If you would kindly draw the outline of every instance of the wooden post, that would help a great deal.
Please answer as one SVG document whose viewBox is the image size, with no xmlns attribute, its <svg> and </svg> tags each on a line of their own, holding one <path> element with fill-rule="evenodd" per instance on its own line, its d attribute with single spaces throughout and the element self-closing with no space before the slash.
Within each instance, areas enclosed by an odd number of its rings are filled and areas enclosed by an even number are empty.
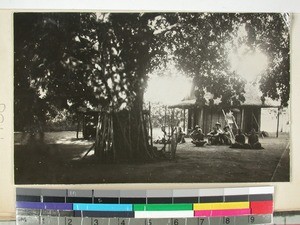
<svg viewBox="0 0 300 225">
<path fill-rule="evenodd" d="M 260 130 L 260 126 L 252 110 L 252 115 L 255 122 L 258 128 L 257 132 L 261 131 Z"/>
<path fill-rule="evenodd" d="M 241 123 L 240 127 L 243 132 L 244 132 L 244 107 L 242 110 L 241 119 Z"/>
<path fill-rule="evenodd" d="M 214 128 L 213 119 L 213 114 L 212 107 L 210 107 L 210 115 L 211 113 L 210 118 L 210 126 L 209 130 L 212 130 L 213 126 Z"/>
<path fill-rule="evenodd" d="M 171 132 L 171 128 L 170 125 L 171 127 L 171 122 L 170 115 L 167 115 L 167 105 L 165 109 L 167 121 L 168 123 L 168 134 L 169 136 Z"/>
<path fill-rule="evenodd" d="M 112 131 L 111 129 L 112 143 L 113 159 L 114 163 L 116 160 L 116 150 L 115 146 L 114 133 L 114 127 L 113 129 L 114 123 L 114 116 L 112 113 L 111 118 L 111 125 Z M 130 137 L 129 135 L 129 139 L 130 141 Z"/>
<path fill-rule="evenodd" d="M 191 110 L 191 128 L 193 129 L 195 126 L 194 118 L 195 116 L 195 110 L 193 107 Z"/>
<path fill-rule="evenodd" d="M 192 128 L 192 123 L 191 116 L 192 112 L 191 114 L 191 110 L 189 107 L 187 110 L 187 130 L 191 128 Z"/>
<path fill-rule="evenodd" d="M 150 134 L 151 140 L 150 141 L 152 149 L 153 147 L 153 131 L 152 126 L 151 111 L 151 105 L 149 101 L 149 124 Z"/>
<path fill-rule="evenodd" d="M 171 129 L 170 134 L 171 138 L 171 142 L 170 146 L 171 150 L 171 159 L 173 160 L 175 159 L 176 149 L 177 136 L 176 135 L 176 127 L 172 126 L 174 125 L 174 109 L 172 109 L 171 114 L 171 121 L 170 125 Z"/>
<path fill-rule="evenodd" d="M 201 125 L 202 127 L 203 132 L 206 134 L 207 132 L 206 133 L 207 129 L 206 131 L 207 117 L 207 112 L 206 112 L 204 107 L 201 108 L 203 109 L 201 109 L 203 113 L 203 120 Z"/>
<path fill-rule="evenodd" d="M 80 112 L 78 116 L 77 114 L 77 128 L 76 135 L 76 139 L 79 139 L 79 135 L 80 125 Z"/>
<path fill-rule="evenodd" d="M 99 112 L 98 118 L 98 122 L 96 130 L 96 134 L 95 147 L 94 153 L 96 157 L 99 157 L 99 150 L 100 142 L 101 140 L 100 141 L 101 136 L 100 138 L 101 132 L 101 119 L 103 117 L 101 117 Z"/>
<path fill-rule="evenodd" d="M 131 113 L 129 110 L 128 117 L 129 124 L 128 127 L 128 139 L 129 147 L 130 155 L 132 151 L 133 153 L 132 148 L 132 133 L 130 123 L 131 125 Z"/>
<path fill-rule="evenodd" d="M 277 127 L 276 134 L 276 138 L 278 138 L 279 134 L 279 120 L 280 114 L 280 110 L 278 107 L 277 120 Z"/>
<path fill-rule="evenodd" d="M 252 129 L 253 127 L 254 129 L 253 124 L 253 117 L 252 115 L 251 118 L 251 127 L 250 132 Z M 253 108 L 251 108 L 251 114 L 253 115 Z"/>
<path fill-rule="evenodd" d="M 165 114 L 164 119 L 165 125 L 166 127 L 167 121 L 167 112 L 166 112 L 167 110 L 167 106 L 165 106 Z"/>
<path fill-rule="evenodd" d="M 186 132 L 186 109 L 183 109 L 183 112 L 184 116 L 183 114 L 184 119 L 183 124 L 183 131 Z"/>
<path fill-rule="evenodd" d="M 201 108 L 200 111 L 200 117 L 198 125 L 203 127 L 201 127 L 204 131 L 203 120 L 204 122 L 203 116 L 204 112 L 204 108 Z"/>
<path fill-rule="evenodd" d="M 259 108 L 257 122 L 258 120 L 259 128 L 259 132 L 261 132 L 261 109 L 263 108 Z"/>
<path fill-rule="evenodd" d="M 84 140 L 85 138 L 85 116 L 83 112 L 82 114 L 82 133 Z"/>
</svg>

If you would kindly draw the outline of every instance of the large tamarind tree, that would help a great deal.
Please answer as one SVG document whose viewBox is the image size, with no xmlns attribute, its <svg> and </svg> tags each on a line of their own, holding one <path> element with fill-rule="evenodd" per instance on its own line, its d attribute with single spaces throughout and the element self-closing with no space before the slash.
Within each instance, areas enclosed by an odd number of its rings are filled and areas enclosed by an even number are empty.
<svg viewBox="0 0 300 225">
<path fill-rule="evenodd" d="M 265 76 L 261 77 L 260 86 L 263 96 L 281 100 L 282 105 L 287 105 L 289 98 L 289 31 L 281 14 L 224 14 L 202 13 L 14 13 L 14 84 L 15 130 L 42 129 L 46 121 L 52 119 L 61 109 L 75 114 L 80 107 L 93 107 L 108 115 L 112 123 L 104 123 L 113 129 L 110 148 L 113 149 L 113 157 L 108 160 L 148 160 L 154 158 L 146 128 L 146 120 L 143 109 L 143 97 L 147 84 L 147 80 L 153 69 L 162 67 L 170 60 L 174 61 L 178 68 L 193 78 L 198 104 L 205 104 L 204 96 L 206 92 L 212 93 L 211 105 L 217 97 L 221 100 L 222 105 L 237 105 L 244 101 L 244 80 L 229 69 L 228 55 L 228 44 L 234 40 L 240 26 L 245 26 L 247 34 L 237 43 L 246 43 L 253 48 L 261 48 L 269 57 L 270 63 Z M 102 126 L 101 135 L 107 137 Z M 99 147 L 105 146 L 103 140 Z M 107 157 L 104 153 L 98 157 Z"/>
</svg>

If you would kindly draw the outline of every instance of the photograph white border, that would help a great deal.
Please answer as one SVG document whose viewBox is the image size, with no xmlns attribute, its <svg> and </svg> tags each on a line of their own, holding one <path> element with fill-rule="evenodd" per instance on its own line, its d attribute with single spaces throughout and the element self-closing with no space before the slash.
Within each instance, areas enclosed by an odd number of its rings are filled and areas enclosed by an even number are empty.
<svg viewBox="0 0 300 225">
<path fill-rule="evenodd" d="M 1 31 L 0 40 L 0 104 L 5 104 L 6 108 L 2 114 L 5 121 L 1 124 L 0 135 L 5 138 L 0 140 L 0 169 L 1 173 L 0 178 L 0 219 L 14 218 L 15 210 L 15 193 L 13 161 L 13 83 L 13 20 L 13 11 L 22 11 L 25 9 L 48 9 L 44 11 L 53 11 L 54 8 L 62 10 L 71 8 L 76 11 L 82 7 L 93 9 L 87 11 L 94 11 L 99 8 L 92 4 L 96 1 L 75 1 L 59 1 L 62 3 L 56 4 L 53 0 L 51 3 L 44 1 L 25 1 L 21 3 L 18 1 L 1 0 L 0 4 L 0 8 L 5 10 L 0 10 L 0 27 Z M 300 210 L 300 165 L 299 161 L 300 157 L 300 144 L 298 138 L 300 131 L 300 107 L 298 98 L 300 95 L 300 78 L 299 74 L 300 68 L 300 14 L 293 14 L 291 33 L 291 121 L 291 182 L 287 183 L 217 183 L 204 184 L 202 183 L 186 184 L 128 184 L 74 185 L 39 185 L 34 187 L 42 188 L 51 187 L 55 188 L 98 189 L 149 189 L 168 188 L 172 189 L 179 188 L 206 188 L 271 185 L 275 185 L 275 210 L 279 211 Z M 112 4 L 112 1 L 108 1 L 97 2 L 98 7 L 100 3 L 102 11 L 191 11 L 237 12 L 295 12 L 300 11 L 300 1 L 284 1 L 280 0 L 260 1 L 236 1 L 230 0 L 228 4 L 223 5 L 224 0 L 220 1 L 214 1 L 213 9 L 211 3 L 205 6 L 201 5 L 212 0 L 200 1 L 166 1 L 152 1 L 149 5 L 145 0 L 139 1 L 119 1 Z M 13 8 L 16 10 L 8 10 L 8 8 Z M 194 6 L 191 2 L 195 2 Z"/>
<path fill-rule="evenodd" d="M 40 0 L 0 0 L 0 9 L 11 9 L 20 10 L 18 9 L 43 10 L 45 9 L 50 10 L 91 10 L 114 11 L 170 11 L 207 12 L 295 12 L 293 13 L 300 12 L 300 2 L 297 0 L 150 0 L 83 0 Z"/>
</svg>

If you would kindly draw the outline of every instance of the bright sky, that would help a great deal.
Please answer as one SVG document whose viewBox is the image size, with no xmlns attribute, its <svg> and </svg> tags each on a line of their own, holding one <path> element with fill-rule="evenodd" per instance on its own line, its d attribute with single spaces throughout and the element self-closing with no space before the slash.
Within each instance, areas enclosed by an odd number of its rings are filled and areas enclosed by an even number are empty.
<svg viewBox="0 0 300 225">
<path fill-rule="evenodd" d="M 184 97 L 189 96 L 191 90 L 192 80 L 191 78 L 188 78 L 180 73 L 171 63 L 166 71 L 166 75 L 159 76 L 155 74 L 151 75 L 148 83 L 148 87 L 145 94 L 145 100 L 152 102 L 159 102 L 163 104 L 170 105 L 179 103 Z M 245 79 L 248 83 L 253 82 L 267 69 L 268 63 L 268 58 L 262 51 L 258 49 L 252 50 L 245 44 L 240 45 L 239 39 L 247 36 L 245 25 L 241 25 L 238 31 L 237 36 L 233 38 L 232 42 L 228 42 L 227 49 L 228 47 L 228 59 L 231 66 L 231 70 L 236 72 L 239 75 Z M 240 46 L 235 50 L 230 50 L 235 48 L 232 46 Z"/>
<path fill-rule="evenodd" d="M 268 59 L 266 55 L 264 53 L 257 49 L 253 52 L 249 51 L 248 50 L 246 46 L 242 46 L 236 51 L 238 52 L 230 52 L 228 57 L 233 71 L 234 71 L 239 75 L 244 78 L 249 82 L 252 82 L 260 75 L 265 71 L 268 65 Z"/>
<path fill-rule="evenodd" d="M 247 34 L 245 24 L 239 26 L 237 33 L 237 36 L 233 37 L 232 42 L 228 42 L 227 47 L 229 51 L 228 55 L 228 59 L 231 65 L 231 69 L 239 75 L 244 78 L 249 82 L 253 82 L 260 75 L 265 71 L 268 65 L 268 59 L 266 55 L 259 49 L 252 49 L 246 44 L 240 44 L 240 39 L 247 38 Z M 233 51 L 236 47 L 238 48 Z"/>
<path fill-rule="evenodd" d="M 146 102 L 159 102 L 166 105 L 170 105 L 179 103 L 184 97 L 189 96 L 191 89 L 192 79 L 187 77 L 183 75 L 178 71 L 173 68 L 167 75 L 160 75 L 152 74 L 148 82 L 148 87 L 145 94 L 145 98 Z M 268 63 L 268 59 L 265 54 L 258 50 L 249 53 L 243 45 L 237 52 L 231 52 L 228 57 L 231 64 L 232 70 L 242 77 L 246 79 L 247 82 L 252 82 L 256 80 L 262 73 L 267 67 Z"/>
<path fill-rule="evenodd" d="M 184 97 L 189 96 L 191 89 L 192 79 L 187 77 L 183 75 L 178 71 L 173 68 L 165 75 L 160 75 L 152 74 L 148 82 L 148 87 L 145 94 L 145 98 L 146 102 L 159 102 L 166 105 L 170 105 L 179 103 Z M 256 80 L 264 71 L 267 67 L 268 63 L 268 59 L 265 54 L 258 50 L 250 53 L 244 45 L 236 52 L 231 52 L 228 57 L 233 71 L 235 71 L 237 74 L 246 79 L 247 82 L 252 82 Z"/>
<path fill-rule="evenodd" d="M 164 76 L 160 76 L 155 74 L 151 75 L 148 81 L 148 86 L 145 95 L 145 102 L 159 102 L 166 105 L 170 105 L 179 103 L 184 97 L 189 96 L 191 90 L 192 80 L 191 78 L 188 78 L 177 71 L 173 70 L 171 74 Z"/>
</svg>

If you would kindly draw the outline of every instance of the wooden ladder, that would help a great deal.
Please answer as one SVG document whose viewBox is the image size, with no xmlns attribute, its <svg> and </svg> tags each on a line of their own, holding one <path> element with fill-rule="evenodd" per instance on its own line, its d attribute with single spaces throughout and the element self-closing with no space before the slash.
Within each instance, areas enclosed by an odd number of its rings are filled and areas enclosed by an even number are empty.
<svg viewBox="0 0 300 225">
<path fill-rule="evenodd" d="M 233 137 L 235 137 L 231 128 L 231 126 L 230 126 L 226 117 L 225 111 L 222 109 L 222 110 L 226 124 L 229 128 L 229 130 L 231 138 L 231 142 L 234 143 L 235 138 Z M 237 129 L 238 129 L 238 127 L 234 117 L 233 116 L 233 121 Z"/>
</svg>

